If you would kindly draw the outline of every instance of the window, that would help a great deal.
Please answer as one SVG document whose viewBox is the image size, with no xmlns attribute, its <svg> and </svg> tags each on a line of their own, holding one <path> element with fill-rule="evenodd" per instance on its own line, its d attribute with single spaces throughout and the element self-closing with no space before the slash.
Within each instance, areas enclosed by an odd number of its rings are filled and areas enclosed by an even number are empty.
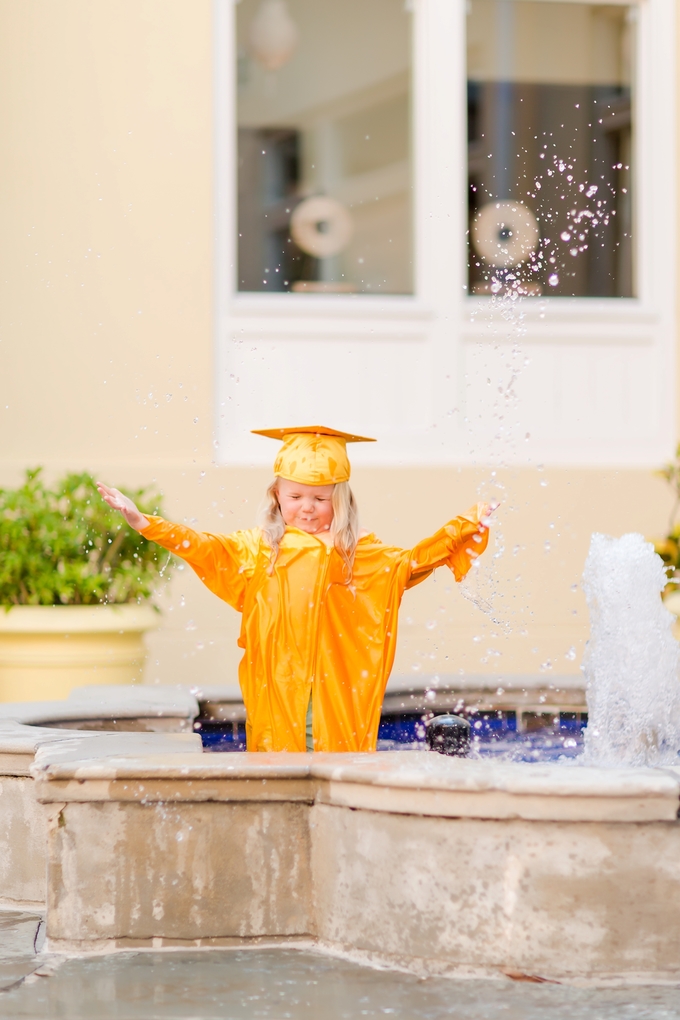
<svg viewBox="0 0 680 1020">
<path fill-rule="evenodd" d="M 624 6 L 526 0 L 470 0 L 467 21 L 468 141 L 470 236 L 469 283 L 471 293 L 482 294 L 519 284 L 526 294 L 589 297 L 630 297 L 635 295 L 631 182 L 635 8 Z"/>
<path fill-rule="evenodd" d="M 218 458 L 229 464 L 268 464 L 269 450 L 248 429 L 289 422 L 322 420 L 381 439 L 356 455 L 357 463 L 456 465 L 497 461 L 502 452 L 494 403 L 516 351 L 521 370 L 511 384 L 517 405 L 503 459 L 509 463 L 654 465 L 669 456 L 675 440 L 674 367 L 676 336 L 676 17 L 674 0 L 590 2 L 566 0 L 213 0 L 216 17 L 216 345 Z M 524 297 L 512 322 L 493 294 L 509 290 Z"/>
<path fill-rule="evenodd" d="M 412 292 L 410 117 L 410 16 L 400 0 L 242 0 L 237 9 L 238 217 L 238 290 L 256 292 L 407 294 Z"/>
</svg>

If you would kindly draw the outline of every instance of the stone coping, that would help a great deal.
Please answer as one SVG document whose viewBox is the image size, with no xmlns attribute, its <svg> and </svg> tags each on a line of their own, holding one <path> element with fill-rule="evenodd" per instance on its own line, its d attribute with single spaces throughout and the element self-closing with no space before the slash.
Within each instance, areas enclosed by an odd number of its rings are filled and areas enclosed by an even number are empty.
<svg viewBox="0 0 680 1020">
<path fill-rule="evenodd" d="M 198 702 L 194 692 L 198 689 L 182 685 L 144 684 L 122 685 L 98 685 L 94 684 L 73 689 L 67 700 L 85 704 L 95 702 L 101 706 L 108 706 L 118 713 L 122 705 L 139 706 L 156 706 L 169 714 L 192 714 L 198 710 Z"/>
<path fill-rule="evenodd" d="M 181 761 L 161 753 L 156 755 L 129 755 L 90 761 L 75 760 L 63 762 L 46 746 L 37 753 L 33 773 L 36 778 L 85 780 L 92 779 L 139 779 L 152 778 L 182 781 L 202 779 L 271 780 L 297 778 L 308 779 L 313 776 L 314 760 L 322 759 L 334 762 L 349 757 L 358 762 L 377 757 L 372 754 L 361 755 L 294 753 L 259 753 L 251 752 L 186 754 Z"/>
<path fill-rule="evenodd" d="M 213 702 L 236 703 L 242 704 L 242 696 L 240 688 L 237 684 L 232 685 L 209 685 L 207 686 L 199 685 L 193 688 L 192 691 L 200 702 Z"/>
<path fill-rule="evenodd" d="M 69 729 L 63 724 L 100 720 L 132 719 L 174 721 L 179 729 L 189 727 L 199 711 L 197 699 L 187 688 L 154 686 L 140 687 L 123 685 L 104 687 L 95 685 L 76 689 L 68 699 L 59 701 L 0 704 L 0 775 L 28 776 L 34 756 L 40 748 L 53 744 L 57 760 L 70 756 L 100 758 L 110 754 L 165 753 L 184 751 L 200 752 L 202 748 L 200 737 L 194 734 L 102 731 L 95 734 L 91 730 Z M 76 747 L 87 748 L 87 754 L 75 751 Z M 184 741 L 176 741 L 180 735 Z"/>
<path fill-rule="evenodd" d="M 0 755 L 6 754 L 25 755 L 33 756 L 38 747 L 51 740 L 63 740 L 65 735 L 63 730 L 44 727 L 32 726 L 17 722 L 0 720 Z"/>
<path fill-rule="evenodd" d="M 202 751 L 201 735 L 192 733 L 106 732 L 93 734 L 86 732 L 70 733 L 58 740 L 46 741 L 37 748 L 34 758 L 35 767 L 39 767 L 43 755 L 47 754 L 51 763 L 66 765 L 73 762 L 80 764 L 87 762 L 149 755 L 165 755 L 171 758 L 179 754 L 190 756 L 200 755 Z"/>
<path fill-rule="evenodd" d="M 399 674 L 391 676 L 386 687 L 386 696 L 409 695 L 423 695 L 426 690 L 438 691 L 443 694 L 447 692 L 484 691 L 495 694 L 500 687 L 507 693 L 526 692 L 528 697 L 534 692 L 550 691 L 556 693 L 567 692 L 583 692 L 585 688 L 585 679 L 582 674 L 521 674 L 502 676 L 495 674 L 443 674 L 408 676 Z M 221 702 L 230 703 L 242 701 L 240 689 L 237 684 L 229 685 L 198 685 L 192 689 L 201 702 Z"/>
<path fill-rule="evenodd" d="M 327 803 L 358 809 L 447 817 L 568 821 L 677 821 L 680 804 L 680 778 L 657 769 L 604 769 L 568 764 L 539 764 L 505 763 L 447 758 L 423 754 L 421 761 L 403 760 L 371 763 L 368 767 L 350 763 L 322 763 L 316 769 L 317 777 L 327 779 L 327 788 L 321 791 L 321 799 Z"/>
<path fill-rule="evenodd" d="M 523 691 L 548 690 L 556 692 L 569 691 L 583 691 L 585 687 L 585 678 L 580 672 L 565 674 L 506 674 L 498 673 L 482 674 L 466 673 L 461 675 L 451 673 L 407 675 L 395 674 L 389 678 L 385 694 L 403 694 L 418 693 L 428 689 L 443 692 L 448 690 L 459 691 L 483 691 L 496 692 L 498 688 L 514 692 Z"/>
<path fill-rule="evenodd" d="M 112 752 L 95 753 L 100 737 L 87 734 L 92 760 L 75 757 L 64 758 L 58 746 L 49 743 L 40 748 L 36 756 L 35 773 L 55 778 L 163 778 L 183 780 L 220 778 L 243 779 L 315 778 L 348 784 L 363 784 L 411 789 L 434 789 L 479 792 L 498 790 L 521 794 L 544 793 L 559 796 L 673 796 L 680 800 L 680 769 L 628 768 L 600 768 L 576 765 L 508 763 L 481 760 L 452 758 L 426 751 L 398 751 L 360 754 L 306 753 L 255 753 L 187 754 L 180 763 L 173 757 L 167 758 L 162 754 L 138 756 L 123 752 L 123 757 L 111 757 Z M 140 738 L 154 735 L 146 734 L 108 734 L 106 736 Z"/>
<path fill-rule="evenodd" d="M 9 721 L 32 725 L 62 721 L 95 719 L 132 718 L 143 716 L 189 719 L 193 720 L 199 713 L 198 700 L 187 687 L 118 685 L 103 686 L 93 685 L 75 689 L 67 699 L 55 701 L 29 702 L 12 702 L 0 704 L 0 722 Z"/>
<path fill-rule="evenodd" d="M 31 767 L 42 748 L 51 747 L 55 761 L 100 759 L 112 755 L 200 753 L 202 749 L 200 735 L 192 733 L 118 732 L 106 731 L 95 733 L 87 731 L 69 731 L 33 726 L 10 722 L 0 722 L 0 776 L 31 776 Z"/>
<path fill-rule="evenodd" d="M 676 821 L 680 802 L 680 768 L 657 769 L 641 768 L 604 769 L 570 764 L 527 764 L 482 760 L 449 758 L 426 751 L 401 751 L 372 754 L 304 754 L 204 753 L 198 734 L 72 730 L 57 728 L 60 723 L 77 720 L 158 717 L 178 720 L 178 727 L 199 714 L 198 697 L 219 695 L 214 688 L 135 687 L 82 688 L 65 701 L 0 705 L 0 775 L 33 776 L 39 801 L 46 803 L 73 800 L 171 802 L 291 800 L 382 812 L 450 817 L 623 821 Z"/>
<path fill-rule="evenodd" d="M 435 676 L 398 676 L 390 678 L 384 695 L 383 710 L 389 715 L 403 712 L 450 711 L 460 702 L 481 711 L 517 711 L 520 721 L 525 714 L 554 714 L 561 711 L 580 712 L 586 711 L 584 678 L 580 675 L 560 675 L 552 677 L 540 675 L 518 675 L 501 678 L 495 675 L 470 674 L 463 676 L 443 674 Z M 200 686 L 192 689 L 199 700 L 203 714 L 213 721 L 242 722 L 246 716 L 239 687 L 234 685 Z"/>
<path fill-rule="evenodd" d="M 537 763 L 533 764 L 452 758 L 424 751 L 410 753 L 406 759 L 403 753 L 397 752 L 366 756 L 366 761 L 348 762 L 346 756 L 322 756 L 327 760 L 313 766 L 314 775 L 331 780 L 349 783 L 369 783 L 379 786 L 387 785 L 410 789 L 452 789 L 478 792 L 498 789 L 520 794 L 545 792 L 559 796 L 621 796 L 642 795 L 661 796 L 671 792 L 680 797 L 680 780 L 653 768 L 616 768 L 606 769 L 570 764 Z"/>
<path fill-rule="evenodd" d="M 386 752 L 379 755 L 305 754 L 255 754 L 221 755 L 149 753 L 91 758 L 63 757 L 57 745 L 47 744 L 38 750 L 32 772 L 37 782 L 37 798 L 44 803 L 68 801 L 113 801 L 172 802 L 298 800 L 372 811 L 445 817 L 502 818 L 567 821 L 676 821 L 680 804 L 680 776 L 661 769 L 600 769 L 568 765 L 532 765 L 445 758 L 428 752 Z"/>
</svg>

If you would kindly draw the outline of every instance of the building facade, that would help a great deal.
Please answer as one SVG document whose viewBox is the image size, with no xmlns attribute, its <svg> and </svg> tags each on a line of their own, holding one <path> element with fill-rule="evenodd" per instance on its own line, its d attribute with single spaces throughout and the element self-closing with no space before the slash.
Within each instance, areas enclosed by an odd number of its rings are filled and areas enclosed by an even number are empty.
<svg viewBox="0 0 680 1020">
<path fill-rule="evenodd" d="M 356 452 L 353 482 L 365 524 L 391 542 L 409 545 L 482 496 L 502 500 L 491 558 L 463 596 L 440 574 L 404 601 L 396 673 L 415 676 L 568 674 L 578 672 L 588 618 L 578 584 L 591 532 L 662 534 L 672 499 L 653 471 L 673 453 L 677 437 L 676 176 L 677 26 L 672 0 L 590 4 L 565 0 L 213 0 L 125 0 L 93 4 L 87 0 L 0 0 L 0 115 L 3 131 L 0 344 L 3 484 L 15 484 L 25 466 L 91 470 L 117 485 L 155 483 L 164 491 L 168 514 L 215 532 L 250 526 L 269 478 L 274 447 L 249 429 L 319 421 L 377 437 L 379 442 Z M 148 682 L 235 683 L 238 618 L 181 569 L 161 597 L 164 624 L 151 638 Z"/>
</svg>

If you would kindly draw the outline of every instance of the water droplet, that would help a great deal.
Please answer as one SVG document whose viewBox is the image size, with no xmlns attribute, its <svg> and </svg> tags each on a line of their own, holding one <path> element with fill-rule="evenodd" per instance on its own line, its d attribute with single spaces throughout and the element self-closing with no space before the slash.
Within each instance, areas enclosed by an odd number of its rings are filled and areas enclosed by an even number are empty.
<svg viewBox="0 0 680 1020">
<path fill-rule="evenodd" d="M 556 274 L 551 274 L 548 281 L 549 285 L 553 287 L 557 286 L 559 282 L 559 276 Z"/>
</svg>

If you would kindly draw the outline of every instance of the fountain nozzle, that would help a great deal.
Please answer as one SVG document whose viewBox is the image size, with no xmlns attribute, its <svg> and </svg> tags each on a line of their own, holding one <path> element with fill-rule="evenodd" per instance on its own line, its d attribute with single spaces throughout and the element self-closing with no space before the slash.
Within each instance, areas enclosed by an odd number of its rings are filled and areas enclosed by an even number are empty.
<svg viewBox="0 0 680 1020">
<path fill-rule="evenodd" d="M 429 749 L 450 756 L 465 757 L 469 754 L 470 742 L 470 723 L 459 715 L 445 714 L 431 718 L 426 725 L 426 736 Z"/>
</svg>

